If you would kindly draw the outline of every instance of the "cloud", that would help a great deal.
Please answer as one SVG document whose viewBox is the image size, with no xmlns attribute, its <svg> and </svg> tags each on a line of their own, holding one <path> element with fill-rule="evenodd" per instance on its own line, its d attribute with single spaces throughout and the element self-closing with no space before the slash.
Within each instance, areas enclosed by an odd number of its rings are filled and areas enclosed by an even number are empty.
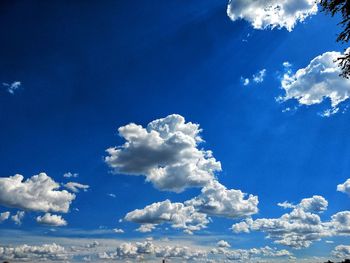
<svg viewBox="0 0 350 263">
<path fill-rule="evenodd" d="M 0 223 L 1 223 L 6 220 L 9 219 L 10 215 L 10 212 L 6 211 L 8 212 L 4 212 L 0 213 Z"/>
<path fill-rule="evenodd" d="M 133 175 L 144 175 L 147 181 L 151 182 L 157 189 L 177 192 L 181 192 L 187 188 L 194 187 L 202 187 L 215 178 L 215 172 L 221 171 L 221 164 L 212 156 L 212 152 L 203 150 L 198 148 L 198 144 L 203 141 L 200 135 L 201 130 L 198 124 L 194 124 L 190 122 L 186 122 L 182 116 L 174 114 L 161 119 L 154 120 L 148 124 L 146 128 L 132 123 L 118 129 L 120 136 L 127 141 L 121 146 L 107 149 L 108 156 L 105 158 L 105 162 L 117 173 Z"/>
<path fill-rule="evenodd" d="M 214 216 L 218 216 L 230 218 L 236 218 L 245 217 L 249 216 L 258 212 L 258 196 L 249 195 L 245 200 L 246 194 L 240 191 L 241 190 L 228 189 L 223 185 L 216 181 L 212 181 L 206 186 L 202 188 L 200 195 L 190 200 L 185 202 L 186 205 L 192 206 L 198 210 L 199 212 Z"/>
<path fill-rule="evenodd" d="M 339 76 L 342 73 L 340 68 L 335 60 L 343 54 L 334 51 L 332 52 L 326 52 L 313 59 L 307 67 L 299 69 L 294 75 L 290 70 L 282 76 L 281 87 L 285 91 L 285 95 L 278 98 L 278 101 L 283 102 L 290 100 L 296 100 L 299 105 L 304 105 L 308 106 L 322 103 L 326 100 L 330 100 L 332 106 L 326 110 L 321 115 L 327 117 L 338 112 L 340 103 L 348 99 L 350 95 L 350 80 Z"/>
<path fill-rule="evenodd" d="M 66 173 L 65 174 L 64 172 L 63 177 L 68 178 L 77 178 L 79 174 L 78 173 L 74 173 L 68 172 Z"/>
<path fill-rule="evenodd" d="M 69 190 L 75 193 L 78 193 L 80 190 L 81 189 L 86 192 L 89 187 L 89 185 L 85 185 L 75 182 L 69 182 L 63 185 L 63 186 Z"/>
<path fill-rule="evenodd" d="M 230 0 L 227 9 L 227 14 L 232 21 L 243 19 L 249 22 L 254 29 L 281 28 L 285 28 L 289 31 L 292 31 L 297 22 L 303 22 L 308 17 L 317 13 L 318 8 L 317 6 L 317 2 L 313 0 L 271 0 L 257 1 L 235 0 Z"/>
<path fill-rule="evenodd" d="M 343 184 L 339 184 L 337 187 L 337 191 L 348 194 L 349 196 L 350 194 L 350 179 L 347 179 Z"/>
<path fill-rule="evenodd" d="M 15 222 L 15 224 L 20 225 L 22 224 L 22 221 L 25 215 L 25 212 L 23 211 L 18 211 L 15 215 L 11 216 L 11 220 Z"/>
<path fill-rule="evenodd" d="M 178 229 L 183 229 L 187 233 L 191 233 L 199 230 L 205 228 L 209 221 L 206 214 L 198 212 L 191 206 L 187 206 L 182 203 L 173 203 L 168 200 L 151 204 L 142 209 L 137 209 L 127 214 L 124 219 L 128 221 L 143 224 L 143 229 L 149 229 L 150 226 L 152 231 L 155 225 L 165 223 L 169 223 L 173 228 Z"/>
<path fill-rule="evenodd" d="M 247 78 L 241 77 L 241 81 L 244 86 L 248 86 L 251 82 L 258 84 L 262 83 L 264 81 L 266 74 L 266 69 L 262 69 L 257 72 L 258 73 L 253 74 L 250 78 Z"/>
<path fill-rule="evenodd" d="M 38 216 L 36 219 L 36 221 L 40 224 L 52 226 L 66 226 L 67 224 L 66 220 L 64 219 L 59 215 L 53 215 L 49 213 L 44 213 L 46 214 L 42 216 Z"/>
<path fill-rule="evenodd" d="M 217 242 L 217 246 L 221 248 L 229 248 L 230 246 L 230 245 L 227 241 L 223 240 L 221 240 Z"/>
<path fill-rule="evenodd" d="M 322 196 L 312 196 L 314 197 L 302 199 L 300 203 L 292 207 L 292 211 L 283 215 L 279 218 L 271 218 L 273 219 L 263 218 L 254 220 L 248 219 L 242 222 L 233 225 L 232 230 L 237 233 L 242 232 L 248 233 L 251 231 L 261 231 L 267 233 L 268 237 L 274 240 L 274 242 L 280 244 L 296 248 L 300 248 L 309 247 L 313 241 L 319 240 L 323 237 L 340 234 L 341 229 L 335 229 L 339 226 L 339 222 L 342 221 L 342 214 L 336 215 L 333 216 L 331 221 L 325 223 L 321 221 L 320 217 L 317 213 L 321 213 L 327 209 L 328 203 Z"/>
<path fill-rule="evenodd" d="M 65 248 L 54 243 L 52 244 L 46 244 L 39 246 L 22 245 L 14 247 L 6 246 L 0 246 L 0 260 L 23 261 L 32 261 L 30 262 L 53 260 L 53 261 L 60 260 L 67 260 L 68 258 Z"/>
<path fill-rule="evenodd" d="M 24 177 L 18 174 L 13 176 L 0 178 L 0 205 L 8 207 L 12 207 L 25 210 L 47 212 L 60 212 L 64 213 L 68 212 L 71 202 L 75 199 L 75 195 L 70 193 L 65 190 L 58 190 L 60 185 L 44 173 L 40 173 L 39 175 L 35 175 L 24 181 Z"/>
<path fill-rule="evenodd" d="M 111 193 L 107 194 L 107 195 L 113 198 L 116 198 L 116 195 L 112 193 Z"/>
<path fill-rule="evenodd" d="M 14 94 L 16 90 L 20 88 L 21 84 L 21 82 L 19 81 L 15 81 L 10 84 L 8 83 L 2 83 L 3 86 L 7 88 L 7 90 L 10 94 Z"/>
<path fill-rule="evenodd" d="M 137 228 L 136 231 L 142 233 L 147 233 L 151 232 L 156 228 L 156 224 L 141 224 L 140 227 Z"/>
<path fill-rule="evenodd" d="M 333 251 L 332 250 L 332 255 L 338 258 L 343 258 L 341 259 L 349 258 L 350 256 L 350 246 L 344 245 L 338 245 L 338 247 L 337 245 Z"/>
<path fill-rule="evenodd" d="M 112 230 L 115 231 L 113 232 L 120 234 L 124 233 L 124 230 L 122 229 L 116 228 Z"/>
</svg>

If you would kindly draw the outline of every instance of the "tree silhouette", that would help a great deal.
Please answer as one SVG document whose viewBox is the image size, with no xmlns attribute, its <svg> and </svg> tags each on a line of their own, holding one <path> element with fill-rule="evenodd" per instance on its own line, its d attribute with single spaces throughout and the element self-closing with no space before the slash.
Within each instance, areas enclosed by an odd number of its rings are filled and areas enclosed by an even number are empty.
<svg viewBox="0 0 350 263">
<path fill-rule="evenodd" d="M 344 30 L 338 35 L 337 40 L 339 42 L 345 43 L 349 42 L 350 38 L 350 0 L 321 0 L 320 4 L 324 11 L 331 14 L 331 16 L 335 16 L 336 14 L 340 14 L 342 18 L 341 22 L 339 24 Z M 346 78 L 350 78 L 350 50 L 345 51 L 343 56 L 339 57 L 337 60 L 342 70 L 342 72 L 340 75 Z"/>
</svg>

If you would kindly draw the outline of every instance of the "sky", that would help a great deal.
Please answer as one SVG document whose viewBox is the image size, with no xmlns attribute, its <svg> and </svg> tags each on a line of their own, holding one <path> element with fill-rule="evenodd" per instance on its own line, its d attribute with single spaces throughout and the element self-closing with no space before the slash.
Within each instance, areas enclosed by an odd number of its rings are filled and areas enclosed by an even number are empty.
<svg viewBox="0 0 350 263">
<path fill-rule="evenodd" d="M 0 59 L 0 259 L 12 262 L 34 261 L 59 262 L 161 262 L 162 258 L 169 262 L 322 262 L 329 259 L 340 261 L 350 256 L 350 158 L 349 116 L 350 80 L 340 77 L 340 67 L 333 61 L 344 53 L 347 45 L 334 41 L 341 29 L 337 24 L 340 18 L 327 15 L 312 0 L 220 1 L 150 1 L 5 1 L 0 4 Z"/>
</svg>

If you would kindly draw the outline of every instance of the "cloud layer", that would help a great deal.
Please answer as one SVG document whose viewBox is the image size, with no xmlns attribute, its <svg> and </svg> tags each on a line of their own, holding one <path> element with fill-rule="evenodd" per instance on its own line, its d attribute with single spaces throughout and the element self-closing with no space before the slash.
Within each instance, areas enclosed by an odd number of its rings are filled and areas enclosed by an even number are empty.
<svg viewBox="0 0 350 263">
<path fill-rule="evenodd" d="M 288 31 L 292 31 L 297 22 L 302 22 L 309 16 L 316 14 L 318 9 L 317 4 L 314 0 L 270 0 L 258 1 L 236 0 L 230 0 L 227 9 L 227 15 L 234 21 L 241 19 L 248 21 L 255 29 L 278 28 L 286 28 Z"/>
</svg>

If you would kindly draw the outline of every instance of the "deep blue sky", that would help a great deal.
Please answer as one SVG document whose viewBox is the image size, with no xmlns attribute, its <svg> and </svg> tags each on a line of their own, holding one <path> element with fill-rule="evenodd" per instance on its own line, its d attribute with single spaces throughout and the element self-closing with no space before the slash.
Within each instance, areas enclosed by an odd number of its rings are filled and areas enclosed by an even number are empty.
<svg viewBox="0 0 350 263">
<path fill-rule="evenodd" d="M 316 194 L 324 196 L 329 202 L 329 209 L 322 215 L 327 219 L 337 211 L 350 209 L 348 197 L 336 191 L 336 185 L 343 182 L 349 177 L 350 161 L 349 113 L 335 115 L 330 118 L 321 118 L 316 114 L 325 106 L 303 107 L 292 113 L 283 113 L 284 105 L 276 102 L 274 98 L 284 93 L 280 88 L 280 78 L 283 71 L 282 62 L 290 61 L 294 70 L 304 67 L 316 56 L 330 50 L 342 51 L 344 47 L 334 41 L 339 29 L 336 25 L 337 20 L 321 13 L 296 26 L 292 33 L 285 30 L 254 30 L 244 21 L 232 22 L 226 15 L 226 1 L 86 1 L 7 1 L 0 5 L 0 82 L 22 81 L 21 88 L 11 95 L 3 88 L 0 92 L 0 160 L 0 175 L 4 177 L 20 173 L 26 178 L 43 171 L 59 182 L 68 182 L 62 175 L 69 171 L 80 174 L 76 181 L 90 185 L 89 191 L 80 193 L 71 206 L 80 209 L 64 216 L 70 224 L 66 228 L 90 230 L 104 226 L 108 228 L 121 227 L 126 230 L 125 236 L 145 236 L 134 231 L 136 224 L 116 222 L 130 211 L 160 200 L 184 201 L 197 194 L 199 189 L 190 189 L 180 195 L 157 190 L 140 176 L 112 175 L 103 158 L 108 147 L 124 143 L 117 135 L 117 128 L 131 122 L 144 125 L 153 120 L 175 113 L 181 114 L 186 120 L 201 124 L 204 148 L 212 150 L 216 159 L 221 161 L 223 170 L 217 177 L 226 186 L 259 196 L 259 217 L 279 217 L 284 211 L 275 204 L 287 200 L 297 203 L 303 198 Z M 0 225 L 0 229 L 22 228 L 30 232 L 40 228 L 32 219 L 38 214 L 30 212 L 20 228 L 9 221 Z M 210 225 L 208 232 L 233 235 L 228 229 L 234 221 L 217 218 Z M 268 71 L 264 83 L 242 86 L 241 76 L 250 76 L 263 68 Z M 254 244 L 264 244 L 263 236 L 253 234 L 243 246 Z M 107 193 L 113 193 L 118 197 L 110 198 Z M 248 43 L 243 41 L 249 32 Z"/>
</svg>

